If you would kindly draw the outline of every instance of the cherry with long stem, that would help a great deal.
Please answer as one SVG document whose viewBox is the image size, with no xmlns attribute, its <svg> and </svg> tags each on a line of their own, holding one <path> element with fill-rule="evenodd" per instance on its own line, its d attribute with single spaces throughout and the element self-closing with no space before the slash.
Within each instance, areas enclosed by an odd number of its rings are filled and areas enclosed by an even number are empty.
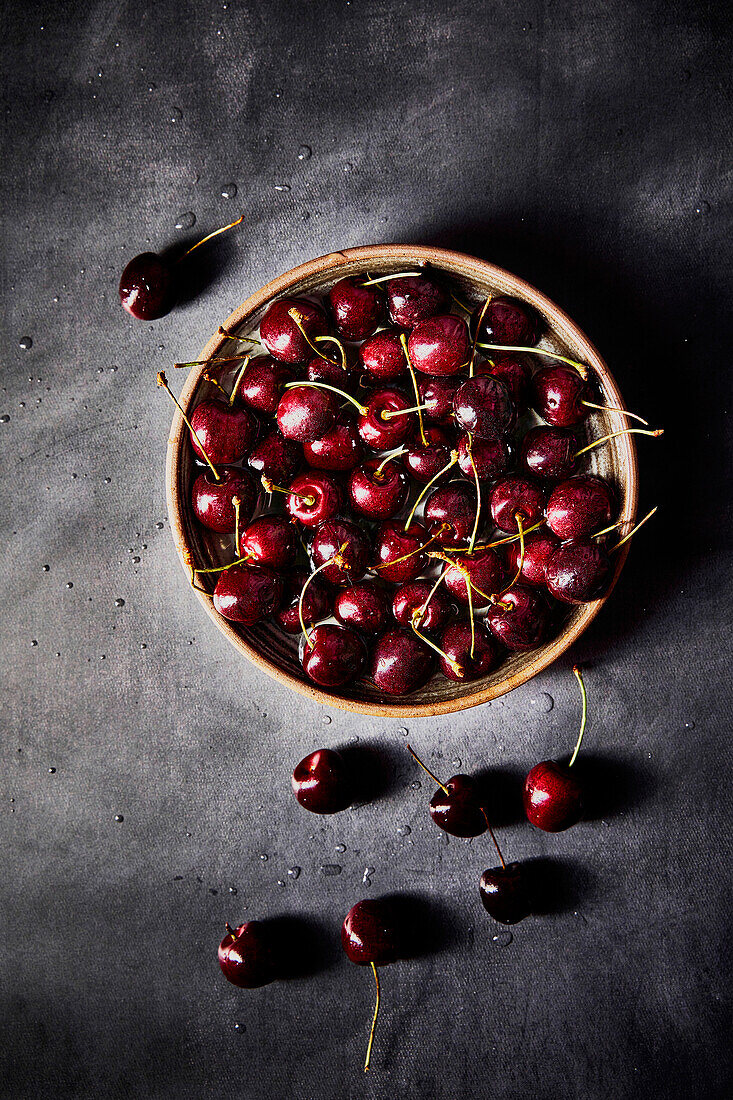
<svg viewBox="0 0 733 1100">
<path fill-rule="evenodd" d="M 359 402 L 352 396 L 345 392 L 329 384 L 315 381 L 297 381 L 286 383 L 284 389 L 290 389 L 299 387 L 324 389 L 334 393 L 348 401 L 357 409 L 362 416 L 366 416 L 368 412 L 367 408 Z"/>
<path fill-rule="evenodd" d="M 193 427 L 190 421 L 178 400 L 171 390 L 164 372 L 158 372 L 157 377 L 157 385 L 165 390 L 177 408 L 183 420 L 196 440 L 202 454 L 211 470 L 214 477 L 218 483 L 221 479 L 219 473 L 209 457 L 199 435 Z"/>
<path fill-rule="evenodd" d="M 416 409 L 418 413 L 419 426 L 422 443 L 425 448 L 429 445 L 425 435 L 420 394 L 415 372 L 409 355 L 407 339 L 403 332 L 400 336 L 400 341 L 411 378 L 415 395 L 416 403 Z"/>
<path fill-rule="evenodd" d="M 343 560 L 342 555 L 348 546 L 348 542 L 343 542 L 336 553 L 312 572 L 309 575 L 302 587 L 298 603 L 298 614 L 302 630 L 306 640 L 307 645 L 312 649 L 312 643 L 306 627 L 303 615 L 303 603 L 305 594 L 309 586 L 317 574 L 333 563 L 335 563 L 343 569 L 347 569 L 347 563 Z"/>
<path fill-rule="evenodd" d="M 329 335 L 317 336 L 311 341 L 300 319 L 300 314 L 296 308 L 291 308 L 288 313 L 308 345 L 315 353 L 319 357 L 335 366 L 340 366 L 346 373 L 347 369 L 346 354 L 345 349 L 341 341 L 337 338 Z M 335 344 L 338 348 L 340 355 L 340 363 L 331 359 L 318 349 L 316 344 L 320 342 L 329 342 Z"/>
<path fill-rule="evenodd" d="M 475 358 L 481 327 L 484 317 L 492 299 L 492 295 L 488 295 L 481 309 L 476 326 L 475 334 L 472 346 L 469 364 L 469 376 L 471 379 L 474 375 Z"/>
<path fill-rule="evenodd" d="M 575 459 L 597 447 L 613 439 L 624 435 L 637 434 L 656 438 L 661 437 L 664 433 L 663 429 L 650 430 L 638 428 L 625 428 L 594 440 L 592 442 L 576 452 L 572 457 Z"/>
<path fill-rule="evenodd" d="M 431 478 L 431 479 L 421 490 L 411 509 L 404 526 L 404 530 L 407 531 L 414 517 L 415 511 L 425 496 L 432 485 L 458 462 L 458 451 L 453 449 L 448 463 Z"/>
<path fill-rule="evenodd" d="M 589 368 L 559 353 L 553 352 L 546 349 L 535 347 L 516 345 L 504 345 L 478 342 L 477 347 L 483 350 L 494 350 L 502 352 L 512 351 L 530 353 L 554 359 L 563 362 L 576 369 L 583 379 L 588 379 Z"/>
<path fill-rule="evenodd" d="M 611 553 L 618 549 L 627 541 L 655 514 L 658 509 L 658 506 L 656 506 L 640 521 L 611 549 L 610 553 Z"/>
<path fill-rule="evenodd" d="M 371 567 L 375 571 L 380 569 L 389 568 L 425 551 L 428 546 L 439 539 L 443 532 L 449 528 L 449 524 L 442 524 L 439 530 L 429 538 L 426 543 L 404 555 L 386 562 L 378 563 Z"/>
<path fill-rule="evenodd" d="M 383 283 L 399 278 L 418 277 L 422 275 L 423 271 L 408 271 L 392 274 L 385 275 L 371 279 L 359 284 L 362 287 L 366 287 Z"/>
<path fill-rule="evenodd" d="M 475 482 L 477 499 L 475 519 L 469 542 L 469 552 L 473 551 L 477 535 L 481 508 L 481 489 L 479 476 L 473 456 L 472 447 L 472 435 L 468 432 L 468 440 L 467 447 Z M 487 306 L 490 299 L 487 299 Z"/>
<path fill-rule="evenodd" d="M 316 502 L 316 498 L 312 495 L 299 493 L 287 488 L 276 485 L 272 480 L 264 475 L 262 475 L 260 480 L 263 487 L 268 494 L 281 493 L 300 501 L 308 507 L 312 507 Z"/>
</svg>

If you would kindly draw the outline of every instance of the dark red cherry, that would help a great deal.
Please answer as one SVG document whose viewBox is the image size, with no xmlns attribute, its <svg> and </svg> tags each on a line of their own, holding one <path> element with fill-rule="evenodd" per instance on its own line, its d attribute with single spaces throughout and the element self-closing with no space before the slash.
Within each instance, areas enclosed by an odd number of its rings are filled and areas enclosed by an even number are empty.
<svg viewBox="0 0 733 1100">
<path fill-rule="evenodd" d="M 409 491 L 408 478 L 398 461 L 392 460 L 385 464 L 381 458 L 367 460 L 351 472 L 347 486 L 350 502 L 356 512 L 371 519 L 387 519 L 397 514 L 405 504 Z"/>
<path fill-rule="evenodd" d="M 328 325 L 326 317 L 320 308 L 313 303 L 302 299 L 285 298 L 274 302 L 267 310 L 260 324 L 260 336 L 271 355 L 278 360 L 293 364 L 302 363 L 308 360 L 314 352 L 296 322 L 296 318 L 312 344 L 316 336 L 328 335 Z M 293 310 L 295 318 L 289 313 Z"/>
<path fill-rule="evenodd" d="M 610 571 L 610 561 L 604 550 L 592 539 L 564 543 L 556 548 L 547 559 L 545 570 L 545 580 L 550 594 L 560 601 L 571 604 L 580 604 L 591 601 L 602 595 L 606 587 Z"/>
<path fill-rule="evenodd" d="M 299 804 L 311 812 L 321 814 L 333 814 L 341 811 L 350 805 L 353 797 L 353 784 L 347 767 L 342 755 L 333 750 L 324 748 L 311 753 L 296 765 L 291 778 L 292 789 Z"/>
<path fill-rule="evenodd" d="M 342 946 L 348 958 L 355 964 L 366 965 L 373 963 L 378 966 L 393 963 L 400 957 L 402 934 L 394 907 L 385 899 L 367 899 L 356 903 L 349 911 L 342 925 Z"/>
<path fill-rule="evenodd" d="M 444 587 L 459 604 L 467 605 L 469 601 L 466 577 L 471 581 L 471 595 L 472 602 L 475 607 L 484 606 L 490 602 L 489 597 L 500 590 L 505 580 L 505 572 L 501 556 L 492 548 L 483 548 L 455 559 L 457 566 L 446 565 Z"/>
<path fill-rule="evenodd" d="M 291 484 L 286 499 L 286 507 L 291 517 L 306 527 L 314 527 L 336 515 L 341 509 L 344 497 L 341 487 L 335 479 L 322 472 L 309 471 L 295 478 Z"/>
<path fill-rule="evenodd" d="M 408 351 L 413 367 L 425 374 L 436 376 L 453 375 L 467 366 L 470 349 L 468 329 L 462 318 L 451 314 L 440 314 L 421 322 L 413 329 L 408 341 Z"/>
<path fill-rule="evenodd" d="M 558 832 L 569 828 L 580 820 L 583 810 L 583 793 L 582 786 L 567 766 L 556 761 L 546 760 L 533 767 L 526 777 L 523 794 L 525 812 L 530 823 L 547 832 Z"/>
<path fill-rule="evenodd" d="M 425 419 L 445 427 L 454 426 L 453 406 L 454 398 L 457 391 L 462 383 L 462 379 L 453 376 L 449 377 L 418 378 L 418 389 Z"/>
<path fill-rule="evenodd" d="M 391 389 L 383 389 L 371 394 L 366 407 L 366 414 L 358 417 L 357 426 L 361 440 L 374 450 L 386 450 L 398 447 L 412 433 L 415 414 L 405 414 L 394 416 L 389 415 L 410 408 L 410 402 L 398 391 Z"/>
<path fill-rule="evenodd" d="M 455 481 L 445 485 L 439 485 L 428 497 L 424 511 L 424 517 L 431 534 L 439 534 L 439 541 L 446 545 L 466 542 L 472 532 L 476 518 L 477 500 L 475 488 L 464 481 Z"/>
<path fill-rule="evenodd" d="M 285 592 L 281 608 L 276 612 L 275 617 L 281 628 L 290 634 L 301 634 L 302 630 L 299 611 L 300 596 L 304 585 L 310 574 L 300 571 L 287 576 L 285 580 Z M 302 613 L 305 624 L 309 627 L 330 614 L 332 603 L 332 589 L 319 575 L 308 583 L 302 602 Z"/>
<path fill-rule="evenodd" d="M 293 380 L 293 372 L 290 367 L 268 356 L 259 356 L 250 361 L 240 383 L 238 393 L 247 406 L 264 415 L 273 415 L 276 411 L 286 383 Z"/>
<path fill-rule="evenodd" d="M 303 385 L 287 389 L 279 401 L 277 412 L 277 422 L 282 435 L 289 439 L 302 443 L 320 439 L 334 427 L 339 411 L 338 399 L 331 391 L 312 386 Z"/>
<path fill-rule="evenodd" d="M 394 324 L 403 329 L 411 329 L 421 322 L 443 310 L 448 304 L 447 294 L 436 283 L 424 274 L 390 280 L 386 285 L 387 302 L 389 317 Z"/>
<path fill-rule="evenodd" d="M 541 331 L 541 319 L 531 306 L 517 299 L 505 296 L 499 296 L 492 299 L 484 313 L 479 333 L 479 342 L 515 346 L 534 346 L 538 341 Z M 474 330 L 484 306 L 477 306 L 472 318 L 472 326 Z"/>
<path fill-rule="evenodd" d="M 220 481 L 216 482 L 208 468 L 197 476 L 192 489 L 192 508 L 197 519 L 209 529 L 221 533 L 234 532 L 236 525 L 236 516 L 232 498 L 237 497 L 240 502 L 240 524 L 248 523 L 254 512 L 258 496 L 258 491 L 251 477 L 245 470 L 230 467 L 219 470 Z"/>
<path fill-rule="evenodd" d="M 616 508 L 614 494 L 607 482 L 600 478 L 592 475 L 579 475 L 563 482 L 554 489 L 549 498 L 546 508 L 546 519 L 548 527 L 562 540 L 576 540 L 581 539 L 609 525 L 612 521 Z"/>
<path fill-rule="evenodd" d="M 418 430 L 403 457 L 404 464 L 414 479 L 422 484 L 426 484 L 432 480 L 448 465 L 451 454 L 451 445 L 448 435 L 441 429 L 434 426 L 428 426 L 424 429 L 427 446 L 423 444 L 421 435 Z M 445 470 L 446 478 L 450 470 Z"/>
<path fill-rule="evenodd" d="M 474 466 L 479 480 L 494 480 L 502 475 L 510 468 L 512 461 L 512 450 L 508 442 L 503 438 L 482 439 L 474 438 L 469 446 L 469 435 L 465 433 L 459 437 L 458 448 L 458 464 L 463 476 L 472 481 L 475 481 Z"/>
<path fill-rule="evenodd" d="M 169 313 L 176 301 L 178 292 L 174 268 L 163 256 L 152 252 L 145 252 L 136 256 L 128 262 L 121 276 L 119 287 L 119 295 L 123 308 L 135 318 L 149 321 L 157 319 Z"/>
<path fill-rule="evenodd" d="M 491 491 L 489 498 L 491 514 L 495 524 L 503 531 L 514 534 L 519 531 L 517 515 L 521 516 L 523 527 L 526 528 L 535 524 L 543 517 L 545 505 L 545 494 L 541 488 L 526 478 L 509 475 L 496 482 Z"/>
<path fill-rule="evenodd" d="M 283 592 L 283 578 L 271 569 L 264 566 L 246 564 L 234 566 L 221 573 L 213 595 L 214 608 L 225 618 L 246 626 L 250 626 L 273 613 L 280 604 Z"/>
<path fill-rule="evenodd" d="M 336 361 L 319 356 L 314 356 L 308 363 L 306 367 L 306 377 L 308 381 L 324 383 L 348 393 L 353 392 L 358 384 L 358 377 L 348 364 L 345 370 L 340 360 Z"/>
<path fill-rule="evenodd" d="M 377 688 L 389 695 L 399 695 L 411 693 L 424 685 L 431 677 L 435 668 L 435 658 L 431 650 L 414 633 L 399 629 L 384 632 L 375 642 L 371 660 L 371 675 Z"/>
<path fill-rule="evenodd" d="M 489 353 L 494 361 L 483 364 L 475 369 L 476 374 L 488 374 L 501 380 L 507 386 L 517 411 L 518 416 L 524 414 L 528 407 L 532 370 L 526 357 L 510 353 L 494 353 Z"/>
<path fill-rule="evenodd" d="M 196 434 L 190 433 L 192 447 L 199 458 L 206 460 L 200 447 L 204 449 L 210 461 L 215 464 L 229 464 L 240 461 L 248 453 L 256 435 L 256 423 L 252 413 L 238 403 L 231 405 L 227 402 L 217 399 L 208 399 L 198 404 L 191 415 L 191 424 Z"/>
<path fill-rule="evenodd" d="M 341 471 L 351 469 L 360 462 L 363 454 L 363 446 L 354 422 L 343 414 L 329 433 L 320 439 L 303 443 L 303 452 L 308 463 L 314 468 Z"/>
<path fill-rule="evenodd" d="M 548 617 L 548 609 L 546 601 L 536 589 L 516 583 L 513 587 L 502 593 L 495 604 L 490 605 L 486 618 L 486 624 L 494 636 L 510 650 L 523 651 L 534 648 L 541 643 L 546 633 Z"/>
<path fill-rule="evenodd" d="M 298 547 L 297 531 L 290 518 L 279 514 L 260 515 L 243 530 L 240 539 L 240 556 L 250 556 L 252 560 L 275 569 L 282 569 L 292 564 L 295 558 Z"/>
<path fill-rule="evenodd" d="M 325 687 L 337 687 L 353 681 L 359 676 L 367 658 L 367 649 L 361 636 L 349 628 L 331 624 L 323 624 L 312 629 L 304 646 L 302 657 L 302 666 L 307 676 L 316 683 Z"/>
<path fill-rule="evenodd" d="M 455 393 L 453 405 L 455 419 L 460 428 L 480 438 L 490 439 L 506 435 L 514 426 L 516 419 L 516 410 L 508 389 L 502 381 L 490 375 L 480 375 L 463 382 Z"/>
<path fill-rule="evenodd" d="M 370 556 L 370 545 L 367 536 L 352 522 L 342 519 L 330 519 L 321 524 L 315 532 L 311 546 L 311 557 L 317 568 L 329 562 L 322 571 L 322 576 L 332 583 L 342 585 L 354 584 L 362 578 L 366 572 Z"/>
<path fill-rule="evenodd" d="M 529 430 L 524 437 L 522 444 L 520 462 L 526 473 L 543 480 L 564 480 L 573 474 L 577 464 L 575 454 L 579 446 L 574 435 L 565 429 L 556 427 L 539 426 Z"/>
<path fill-rule="evenodd" d="M 413 520 L 407 532 L 402 522 L 387 521 L 381 525 L 376 537 L 376 557 L 379 564 L 377 572 L 382 579 L 392 582 L 400 583 L 410 580 L 419 574 L 428 562 L 427 556 L 421 549 L 431 540 L 427 530 L 421 523 Z"/>
<path fill-rule="evenodd" d="M 388 621 L 390 612 L 390 599 L 385 589 L 372 581 L 362 581 L 354 585 L 339 590 L 334 605 L 334 616 L 344 625 L 368 634 L 378 633 L 384 629 Z"/>
<path fill-rule="evenodd" d="M 407 365 L 399 334 L 390 330 L 384 330 L 376 334 L 362 344 L 359 350 L 359 359 L 361 367 L 373 378 L 379 381 L 390 381 L 400 377 L 406 373 Z"/>
<path fill-rule="evenodd" d="M 531 904 L 528 889 L 519 863 L 514 862 L 504 866 L 487 869 L 483 874 L 480 881 L 480 897 L 485 908 L 492 918 L 500 923 L 508 925 L 516 924 L 531 913 Z"/>
<path fill-rule="evenodd" d="M 439 657 L 439 666 L 444 676 L 458 682 L 466 682 L 476 680 L 498 666 L 504 654 L 498 643 L 481 623 L 474 623 L 474 630 L 472 634 L 470 622 L 458 622 L 448 626 L 439 639 L 439 645 L 446 657 Z M 455 835 L 479 835 L 473 833 Z"/>
<path fill-rule="evenodd" d="M 532 391 L 532 405 L 536 412 L 549 424 L 560 427 L 571 427 L 581 422 L 589 411 L 584 402 L 590 399 L 591 390 L 589 385 L 573 367 L 557 365 L 540 369 L 533 375 L 531 387 Z"/>
<path fill-rule="evenodd" d="M 227 980 L 238 987 L 249 989 L 258 988 L 275 980 L 278 976 L 274 946 L 271 932 L 263 922 L 248 920 L 233 930 L 227 924 L 227 934 L 221 942 L 218 951 L 219 964 Z"/>
<path fill-rule="evenodd" d="M 469 775 L 457 774 L 448 779 L 432 796 L 429 807 L 430 814 L 434 822 L 442 829 L 451 835 L 463 838 L 477 837 L 486 832 L 488 826 L 486 816 L 482 808 L 481 799 L 475 782 Z"/>
<path fill-rule="evenodd" d="M 441 588 L 434 590 L 434 582 L 430 580 L 416 580 L 404 584 L 395 592 L 392 603 L 392 613 L 401 626 L 409 627 L 413 624 L 423 631 L 429 632 L 438 630 L 446 624 L 453 614 L 452 604 Z"/>
<path fill-rule="evenodd" d="M 521 548 L 518 540 L 508 545 L 507 552 L 509 571 L 512 576 L 516 574 L 522 560 L 522 569 L 517 581 L 521 583 L 536 586 L 543 586 L 545 582 L 545 572 L 547 561 L 559 545 L 559 540 L 548 530 L 542 529 L 529 533 L 524 540 L 524 558 L 521 559 Z"/>
<path fill-rule="evenodd" d="M 273 431 L 257 444 L 250 453 L 247 464 L 261 476 L 264 476 L 277 484 L 288 484 L 302 465 L 302 456 L 301 449 L 295 442 L 286 439 L 277 431 Z"/>
<path fill-rule="evenodd" d="M 341 280 L 332 287 L 328 294 L 328 301 L 338 334 L 346 340 L 359 341 L 373 334 L 379 323 L 384 307 L 384 295 L 379 285 L 365 286 L 363 276 L 352 276 Z"/>
</svg>

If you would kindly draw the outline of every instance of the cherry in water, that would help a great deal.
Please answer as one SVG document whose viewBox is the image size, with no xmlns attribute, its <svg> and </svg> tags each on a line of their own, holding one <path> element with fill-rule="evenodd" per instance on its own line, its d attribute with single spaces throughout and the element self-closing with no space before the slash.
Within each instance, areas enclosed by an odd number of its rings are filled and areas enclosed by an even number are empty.
<svg viewBox="0 0 733 1100">
<path fill-rule="evenodd" d="M 285 583 L 285 593 L 282 604 L 276 615 L 276 619 L 283 630 L 291 634 L 298 634 L 302 633 L 301 614 L 306 625 L 310 626 L 329 615 L 332 603 L 332 590 L 319 574 L 309 583 L 301 601 L 301 595 L 309 574 L 299 571 L 287 576 Z"/>
<path fill-rule="evenodd" d="M 395 278 L 386 283 L 387 304 L 390 319 L 398 328 L 411 329 L 421 322 L 438 313 L 448 304 L 447 295 L 437 283 L 424 274 Z"/>
<path fill-rule="evenodd" d="M 241 398 L 250 408 L 264 415 L 273 415 L 276 411 L 286 383 L 293 380 L 293 373 L 291 367 L 268 356 L 259 356 L 251 360 L 247 366 L 239 387 Z"/>
<path fill-rule="evenodd" d="M 380 526 L 376 539 L 377 572 L 382 579 L 397 583 L 402 583 L 416 577 L 426 565 L 428 560 L 424 549 L 432 540 L 423 524 L 413 520 L 407 531 L 401 522 L 387 521 Z"/>
<path fill-rule="evenodd" d="M 567 765 L 557 761 L 546 760 L 532 768 L 525 781 L 523 797 L 525 812 L 530 823 L 547 832 L 558 832 L 569 828 L 580 820 L 583 810 L 583 792 L 582 785 L 571 770 L 579 752 L 587 721 L 587 698 L 582 676 L 578 666 L 574 666 L 573 671 L 580 687 L 582 700 L 582 714 L 579 734 L 571 759 Z"/>
<path fill-rule="evenodd" d="M 272 935 L 265 922 L 255 921 L 246 921 L 235 929 L 226 924 L 226 935 L 219 946 L 218 953 L 219 964 L 227 980 L 238 987 L 249 989 L 258 988 L 275 980 L 278 976 L 275 947 L 272 941 Z"/>
<path fill-rule="evenodd" d="M 562 602 L 572 604 L 581 604 L 599 598 L 605 590 L 609 577 L 611 564 L 607 554 L 592 538 L 564 543 L 552 552 L 545 565 L 545 580 L 550 594 Z"/>
<path fill-rule="evenodd" d="M 372 581 L 363 581 L 338 591 L 334 606 L 334 614 L 340 623 L 358 630 L 366 634 L 376 634 L 383 630 L 388 622 L 390 611 L 390 599 L 385 589 Z"/>
<path fill-rule="evenodd" d="M 291 517 L 306 527 L 315 527 L 338 513 L 343 503 L 344 495 L 340 485 L 335 479 L 322 472 L 309 471 L 295 478 L 286 492 L 286 507 Z"/>
<path fill-rule="evenodd" d="M 578 475 L 559 484 L 552 492 L 547 503 L 546 512 L 547 526 L 562 540 L 581 539 L 606 526 L 612 521 L 616 506 L 613 492 L 607 482 L 600 478 L 592 475 Z"/>
<path fill-rule="evenodd" d="M 199 474 L 194 483 L 192 490 L 192 508 L 197 519 L 209 529 L 221 533 L 235 532 L 236 516 L 233 499 L 237 498 L 240 503 L 240 522 L 247 523 L 251 518 L 256 506 L 258 494 L 252 478 L 246 471 L 238 468 L 228 467 L 219 471 L 219 481 L 214 480 L 210 470 L 206 469 Z"/>
<path fill-rule="evenodd" d="M 379 323 L 384 306 L 384 294 L 378 285 L 366 285 L 362 276 L 343 278 L 329 290 L 328 301 L 337 332 L 345 339 L 353 341 L 363 340 L 373 334 Z"/>
<path fill-rule="evenodd" d="M 342 585 L 353 584 L 364 576 L 369 562 L 370 548 L 367 536 L 351 521 L 339 519 L 332 519 L 324 522 L 316 529 L 311 546 L 312 560 L 317 567 L 323 567 L 322 572 L 323 577 L 332 583 Z"/>
<path fill-rule="evenodd" d="M 443 470 L 448 477 L 448 466 L 451 454 L 451 444 L 447 435 L 441 428 L 434 426 L 427 426 L 424 430 L 425 443 L 423 443 L 421 433 L 417 432 L 415 438 L 408 446 L 403 458 L 405 466 L 414 479 L 422 484 L 427 484 L 437 477 Z"/>
<path fill-rule="evenodd" d="M 352 471 L 348 481 L 348 494 L 353 509 L 358 513 L 370 519 L 387 519 L 397 514 L 405 504 L 409 491 L 408 479 L 403 469 L 397 460 L 384 460 L 376 458 L 368 460 Z"/>
<path fill-rule="evenodd" d="M 242 557 L 249 556 L 252 560 L 275 569 L 282 569 L 291 565 L 295 558 L 298 547 L 297 531 L 293 523 L 288 517 L 278 514 L 260 515 L 248 525 L 241 534 L 239 549 Z"/>
<path fill-rule="evenodd" d="M 503 436 L 513 428 L 516 418 L 516 410 L 509 391 L 504 382 L 489 375 L 480 375 L 463 382 L 455 393 L 453 404 L 455 419 L 461 429 L 480 438 L 490 439 Z"/>
<path fill-rule="evenodd" d="M 505 654 L 502 648 L 495 639 L 481 623 L 476 623 L 458 622 L 448 626 L 440 636 L 439 646 L 445 656 L 439 657 L 439 666 L 444 676 L 457 682 L 468 682 L 480 678 L 498 666 Z"/>
<path fill-rule="evenodd" d="M 498 296 L 491 299 L 487 307 L 480 306 L 475 310 L 472 320 L 474 330 L 481 317 L 478 335 L 479 342 L 515 346 L 534 346 L 539 339 L 541 328 L 540 318 L 528 304 L 507 296 Z"/>
<path fill-rule="evenodd" d="M 230 464 L 240 461 L 249 451 L 256 435 L 256 422 L 251 412 L 240 404 L 226 402 L 216 398 L 201 401 L 191 414 L 191 441 L 193 449 L 199 457 L 205 460 L 205 454 L 215 464 Z"/>
<path fill-rule="evenodd" d="M 343 922 L 341 936 L 343 949 L 352 963 L 371 966 L 376 986 L 376 1000 L 364 1067 L 365 1073 L 369 1070 L 374 1037 L 380 1004 L 380 989 L 378 967 L 396 962 L 400 955 L 404 931 L 400 928 L 397 912 L 387 899 L 365 899 L 355 904 L 349 911 Z"/>
<path fill-rule="evenodd" d="M 523 527 L 532 526 L 542 518 L 545 504 L 545 494 L 538 486 L 526 478 L 515 476 L 507 476 L 496 482 L 492 489 L 489 498 L 491 514 L 496 526 L 507 533 L 517 533 L 519 529 L 517 516 L 520 516 Z"/>
<path fill-rule="evenodd" d="M 408 341 L 408 350 L 411 362 L 415 369 L 433 376 L 453 375 L 466 366 L 470 351 L 470 342 L 467 326 L 461 318 L 451 314 L 440 314 L 420 323 L 413 329 Z"/>
<path fill-rule="evenodd" d="M 518 541 L 508 545 L 507 554 L 509 568 L 512 576 L 519 572 L 518 580 L 521 583 L 536 586 L 544 586 L 546 582 L 545 570 L 548 560 L 559 545 L 559 539 L 545 528 L 528 534 L 524 540 L 524 557 L 522 558 L 520 545 Z"/>
<path fill-rule="evenodd" d="M 312 468 L 336 471 L 350 470 L 360 463 L 363 453 L 363 446 L 355 425 L 351 418 L 341 415 L 331 430 L 324 437 L 303 444 L 303 452 L 307 462 Z"/>
<path fill-rule="evenodd" d="M 366 645 L 358 633 L 348 628 L 331 624 L 323 624 L 312 629 L 307 636 L 302 657 L 302 667 L 310 679 L 322 686 L 329 687 L 338 687 L 354 680 L 359 676 L 367 657 Z"/>
<path fill-rule="evenodd" d="M 407 365 L 399 334 L 393 331 L 385 330 L 376 334 L 362 344 L 359 350 L 359 362 L 363 369 L 372 378 L 379 381 L 389 381 L 399 378 L 407 372 Z"/>
<path fill-rule="evenodd" d="M 286 389 L 278 404 L 277 411 L 277 421 L 280 431 L 284 437 L 302 443 L 320 439 L 334 427 L 339 413 L 339 406 L 335 395 L 329 390 L 310 385 L 302 385 Z"/>
<path fill-rule="evenodd" d="M 221 573 L 214 590 L 213 602 L 216 609 L 225 619 L 249 626 L 274 613 L 280 604 L 283 592 L 283 577 L 264 565 L 234 565 Z"/>
<path fill-rule="evenodd" d="M 486 624 L 494 636 L 510 650 L 523 651 L 535 648 L 541 643 L 545 636 L 548 619 L 548 609 L 547 602 L 537 590 L 526 585 L 514 584 L 511 588 L 503 592 L 496 602 L 490 606 L 486 619 Z"/>
<path fill-rule="evenodd" d="M 248 464 L 258 475 L 281 485 L 289 483 L 302 465 L 302 453 L 298 444 L 291 440 L 286 439 L 277 431 L 273 431 L 256 444 L 249 455 Z"/>
<path fill-rule="evenodd" d="M 333 814 L 341 811 L 350 805 L 353 797 L 353 783 L 344 759 L 338 752 L 325 748 L 309 753 L 294 769 L 291 780 L 292 789 L 299 804 L 311 812 L 321 814 Z"/>
<path fill-rule="evenodd" d="M 384 632 L 375 642 L 372 654 L 370 671 L 375 684 L 382 691 L 389 695 L 409 694 L 425 684 L 433 674 L 435 667 L 435 659 L 430 649 L 414 634 L 401 629 Z"/>
<path fill-rule="evenodd" d="M 293 299 L 285 298 L 274 302 L 267 310 L 260 324 L 260 335 L 271 356 L 278 360 L 293 364 L 305 363 L 313 354 L 312 344 L 316 337 L 328 335 L 328 321 L 320 307 L 304 299 Z"/>
<path fill-rule="evenodd" d="M 394 594 L 392 605 L 392 612 L 397 622 L 402 626 L 408 627 L 414 624 L 424 631 L 438 630 L 446 624 L 453 614 L 452 604 L 441 588 L 436 589 L 433 581 L 423 580 L 416 580 L 401 585 Z"/>
</svg>

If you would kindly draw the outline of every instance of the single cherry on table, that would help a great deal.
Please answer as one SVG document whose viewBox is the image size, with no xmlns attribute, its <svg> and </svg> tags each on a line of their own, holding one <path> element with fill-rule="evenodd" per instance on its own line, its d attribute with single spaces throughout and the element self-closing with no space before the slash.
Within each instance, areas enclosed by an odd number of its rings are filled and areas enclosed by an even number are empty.
<svg viewBox="0 0 733 1100">
<path fill-rule="evenodd" d="M 583 810 L 583 791 L 582 784 L 571 770 L 579 753 L 587 722 L 587 696 L 580 668 L 576 665 L 572 668 L 580 688 L 582 700 L 582 713 L 579 733 L 571 759 L 567 765 L 558 761 L 546 760 L 534 766 L 526 777 L 523 795 L 525 813 L 530 823 L 547 832 L 563 831 L 580 821 Z"/>
<path fill-rule="evenodd" d="M 297 800 L 305 809 L 318 814 L 334 814 L 347 808 L 352 803 L 354 786 L 352 777 L 344 759 L 337 751 L 325 748 L 310 753 L 296 765 L 291 778 L 291 786 Z"/>
<path fill-rule="evenodd" d="M 276 946 L 271 933 L 265 922 L 253 920 L 244 922 L 236 928 L 226 925 L 226 934 L 218 949 L 219 964 L 227 980 L 239 988 L 254 989 L 270 983 L 279 976 L 278 972 Z"/>
<path fill-rule="evenodd" d="M 387 899 L 365 899 L 358 902 L 349 910 L 342 924 L 341 937 L 343 949 L 350 961 L 358 965 L 369 965 L 372 970 L 376 987 L 376 998 L 364 1067 L 365 1073 L 369 1070 L 376 1026 L 379 1012 L 381 996 L 378 967 L 394 963 L 400 958 L 405 930 L 401 928 L 396 907 Z"/>
</svg>

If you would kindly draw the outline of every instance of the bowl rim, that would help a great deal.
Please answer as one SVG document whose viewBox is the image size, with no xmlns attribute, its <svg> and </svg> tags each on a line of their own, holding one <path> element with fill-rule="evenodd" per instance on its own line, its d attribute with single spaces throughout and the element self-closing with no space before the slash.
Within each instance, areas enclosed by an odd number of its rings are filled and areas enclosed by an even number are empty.
<svg viewBox="0 0 733 1100">
<path fill-rule="evenodd" d="M 618 408 L 624 408 L 623 399 L 609 368 L 587 336 L 562 309 L 534 286 L 505 269 L 469 254 L 426 245 L 382 244 L 347 248 L 315 258 L 284 272 L 248 297 L 223 323 L 226 328 L 235 329 L 270 300 L 283 295 L 303 279 L 319 276 L 325 279 L 339 266 L 367 260 L 445 266 L 469 279 L 492 279 L 508 286 L 506 291 L 526 300 L 546 316 L 565 341 L 582 351 L 581 360 L 591 366 L 603 384 L 604 391 Z M 592 622 L 612 592 L 628 554 L 630 543 L 625 544 L 618 556 L 612 579 L 603 597 L 580 607 L 573 623 L 542 650 L 534 660 L 498 683 L 439 702 L 423 703 L 385 699 L 380 703 L 351 699 L 302 681 L 273 663 L 238 633 L 234 626 L 218 614 L 209 595 L 194 589 L 196 596 L 223 635 L 258 668 L 310 700 L 348 711 L 382 717 L 407 718 L 436 716 L 465 710 L 499 697 L 530 680 L 561 656 Z M 183 515 L 187 507 L 179 481 L 179 472 L 188 431 L 180 413 L 175 411 L 168 440 L 166 463 L 167 504 L 173 540 L 185 574 L 190 577 L 189 565 L 192 550 L 187 540 Z M 638 505 L 638 464 L 634 435 L 619 436 L 617 445 L 622 451 L 627 472 L 620 521 L 633 523 Z M 187 414 L 206 367 L 191 368 L 178 400 Z M 199 359 L 210 359 L 222 346 L 227 338 L 217 333 L 206 344 Z"/>
</svg>

